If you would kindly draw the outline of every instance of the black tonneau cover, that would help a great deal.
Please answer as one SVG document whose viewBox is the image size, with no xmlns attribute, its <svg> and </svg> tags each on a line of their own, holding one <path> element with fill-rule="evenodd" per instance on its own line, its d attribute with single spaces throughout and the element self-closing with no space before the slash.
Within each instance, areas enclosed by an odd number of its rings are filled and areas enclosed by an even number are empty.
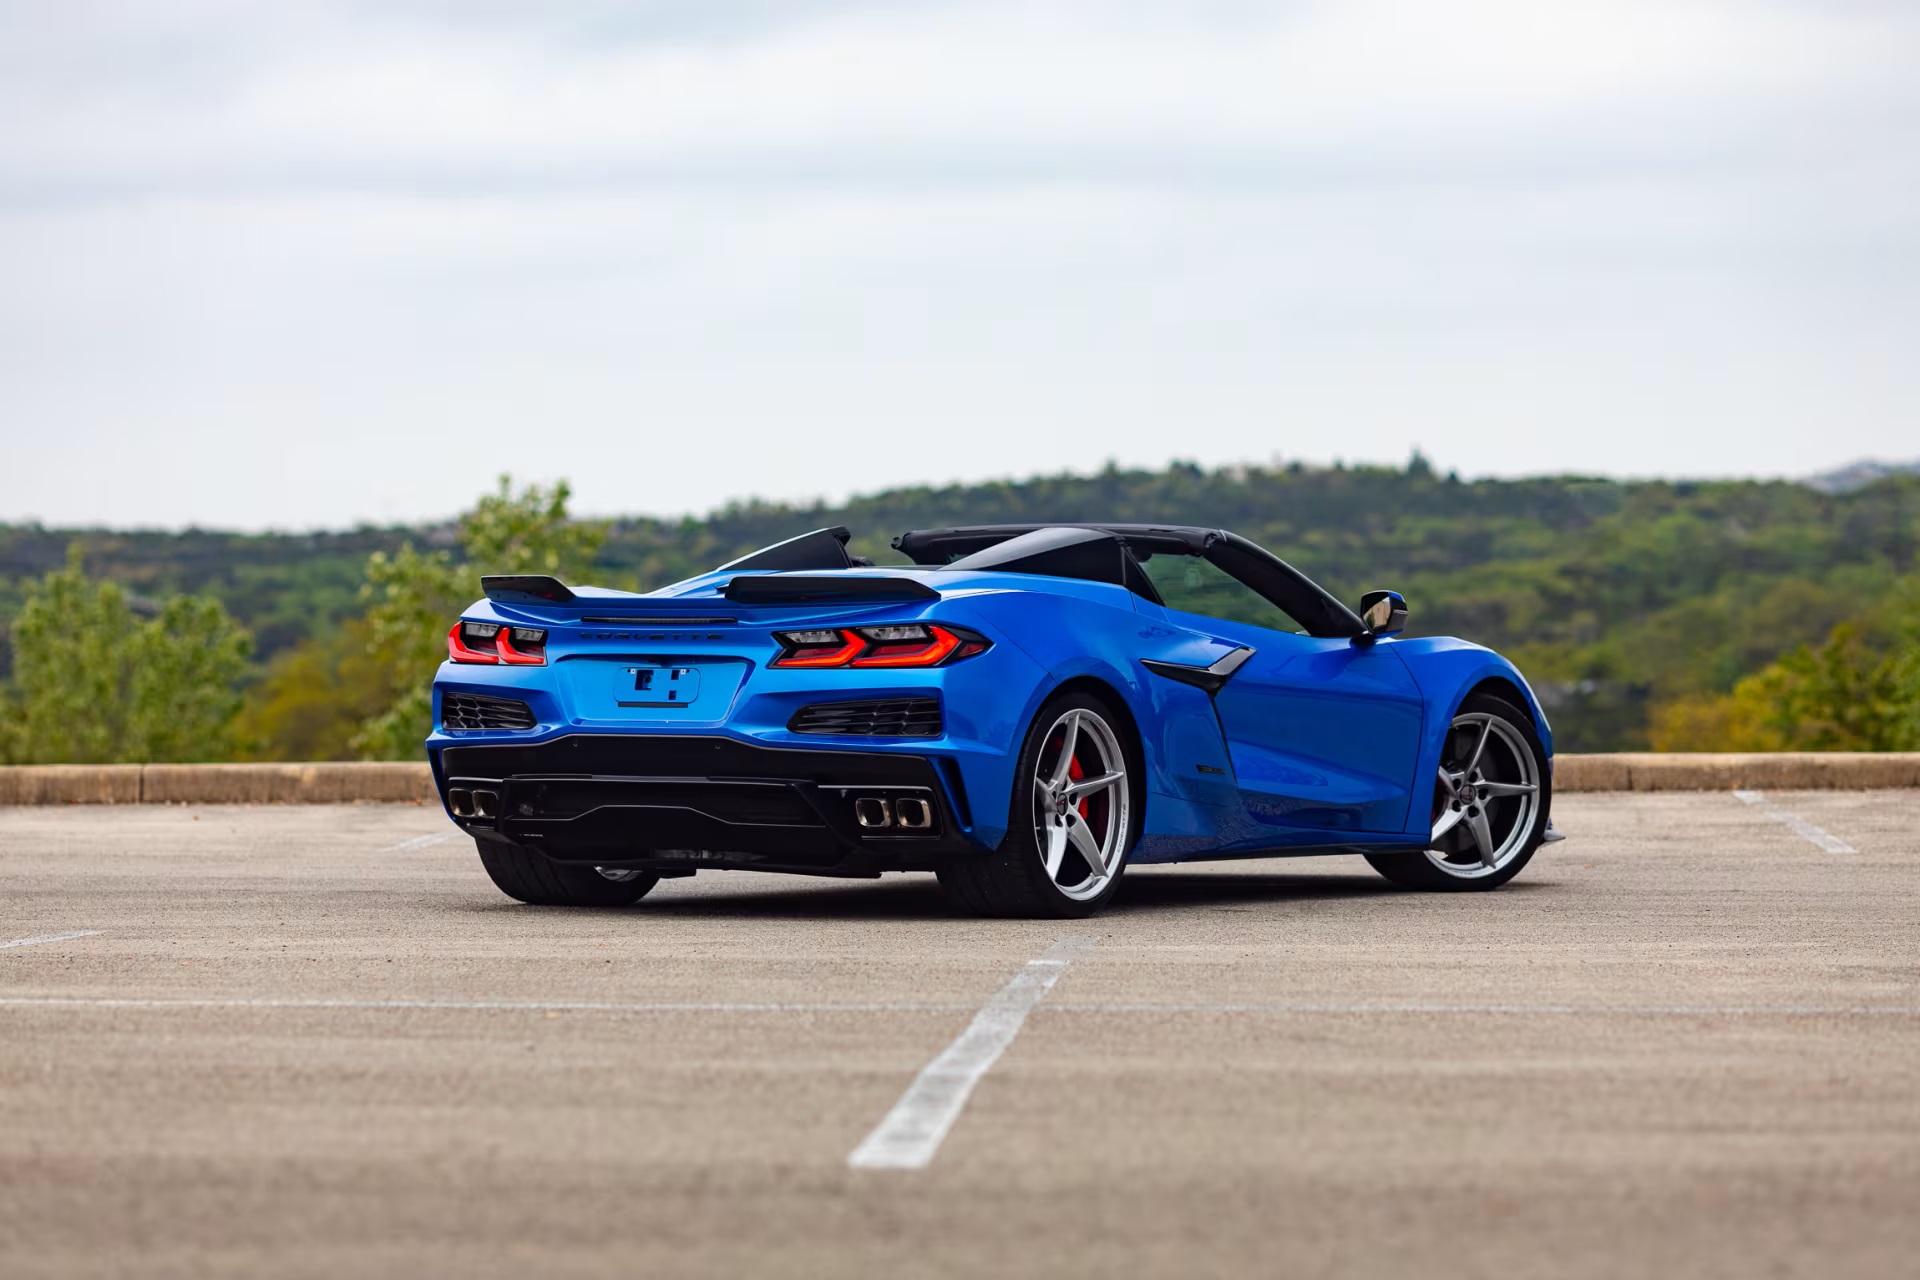
<svg viewBox="0 0 1920 1280">
<path fill-rule="evenodd" d="M 1225 536 L 1221 530 L 1187 526 L 1061 522 L 1042 524 L 1017 524 L 970 526 L 910 531 L 895 538 L 891 545 L 919 565 L 942 565 L 1020 536 L 1051 529 L 1091 530 L 1109 534 L 1123 544 L 1182 554 L 1201 554 L 1213 540 Z"/>
<path fill-rule="evenodd" d="M 806 570 L 834 570 L 867 566 L 871 563 L 846 551 L 851 532 L 844 526 L 834 526 L 815 530 L 761 549 L 720 566 L 715 572 L 734 570 L 785 571 Z"/>
</svg>

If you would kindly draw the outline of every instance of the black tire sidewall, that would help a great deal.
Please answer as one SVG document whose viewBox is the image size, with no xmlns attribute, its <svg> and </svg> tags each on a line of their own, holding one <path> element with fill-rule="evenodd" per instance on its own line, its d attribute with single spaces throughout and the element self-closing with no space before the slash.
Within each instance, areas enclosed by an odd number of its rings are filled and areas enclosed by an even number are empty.
<svg viewBox="0 0 1920 1280">
<path fill-rule="evenodd" d="M 533 906 L 622 907 L 637 901 L 657 885 L 659 876 L 649 873 L 628 881 L 609 881 L 592 867 L 557 863 L 536 850 L 503 841 L 475 838 L 482 865 L 497 888 L 510 897 Z"/>
</svg>

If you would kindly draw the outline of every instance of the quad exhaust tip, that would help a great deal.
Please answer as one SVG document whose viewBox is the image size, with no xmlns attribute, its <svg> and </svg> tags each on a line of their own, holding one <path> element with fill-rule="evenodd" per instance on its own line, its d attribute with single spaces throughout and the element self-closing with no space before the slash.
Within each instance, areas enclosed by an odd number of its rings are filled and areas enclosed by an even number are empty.
<svg viewBox="0 0 1920 1280">
<path fill-rule="evenodd" d="M 856 797 L 853 803 L 855 817 L 860 827 L 867 830 L 896 830 L 918 832 L 930 832 L 934 826 L 934 811 L 930 801 L 917 797 L 884 798 L 871 796 Z"/>
<path fill-rule="evenodd" d="M 463 788 L 450 788 L 447 794 L 448 807 L 455 816 L 461 818 L 492 818 L 497 816 L 499 811 L 499 798 L 496 792 L 484 790 L 471 790 Z"/>
</svg>

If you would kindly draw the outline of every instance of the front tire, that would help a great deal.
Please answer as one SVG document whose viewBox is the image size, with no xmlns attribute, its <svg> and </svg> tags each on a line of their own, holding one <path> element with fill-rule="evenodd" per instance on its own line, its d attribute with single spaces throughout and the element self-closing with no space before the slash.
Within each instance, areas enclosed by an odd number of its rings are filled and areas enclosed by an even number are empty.
<svg viewBox="0 0 1920 1280">
<path fill-rule="evenodd" d="M 1508 700 L 1491 694 L 1473 694 L 1464 701 L 1448 733 L 1433 794 L 1431 843 L 1426 851 L 1366 856 L 1370 864 L 1385 878 L 1404 887 L 1441 892 L 1486 891 L 1505 885 L 1528 863 L 1544 839 L 1550 812 L 1551 778 L 1547 758 L 1529 713 Z"/>
<path fill-rule="evenodd" d="M 536 851 L 503 841 L 476 840 L 481 863 L 496 886 L 506 895 L 533 906 L 617 907 L 632 904 L 657 885 L 659 876 L 649 872 L 618 872 L 615 879 L 592 867 L 571 866 L 557 863 Z"/>
<path fill-rule="evenodd" d="M 936 869 L 942 887 L 964 907 L 982 916 L 1029 918 L 1073 918 L 1093 915 L 1113 897 L 1141 828 L 1141 794 L 1135 783 L 1140 755 L 1125 721 L 1102 699 L 1078 690 L 1054 696 L 1037 713 L 1018 760 L 1007 835 L 998 852 L 947 858 Z"/>
</svg>

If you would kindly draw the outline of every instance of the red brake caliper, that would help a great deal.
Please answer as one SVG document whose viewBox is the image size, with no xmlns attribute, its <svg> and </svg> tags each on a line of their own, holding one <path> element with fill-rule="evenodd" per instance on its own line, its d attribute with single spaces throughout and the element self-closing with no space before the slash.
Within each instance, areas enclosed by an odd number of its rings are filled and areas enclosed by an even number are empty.
<svg viewBox="0 0 1920 1280">
<path fill-rule="evenodd" d="M 1069 772 L 1070 781 L 1078 781 L 1084 779 L 1084 770 L 1077 756 L 1070 761 Z M 1086 797 L 1082 797 L 1077 803 L 1077 809 L 1083 819 L 1087 818 L 1089 801 Z"/>
</svg>

